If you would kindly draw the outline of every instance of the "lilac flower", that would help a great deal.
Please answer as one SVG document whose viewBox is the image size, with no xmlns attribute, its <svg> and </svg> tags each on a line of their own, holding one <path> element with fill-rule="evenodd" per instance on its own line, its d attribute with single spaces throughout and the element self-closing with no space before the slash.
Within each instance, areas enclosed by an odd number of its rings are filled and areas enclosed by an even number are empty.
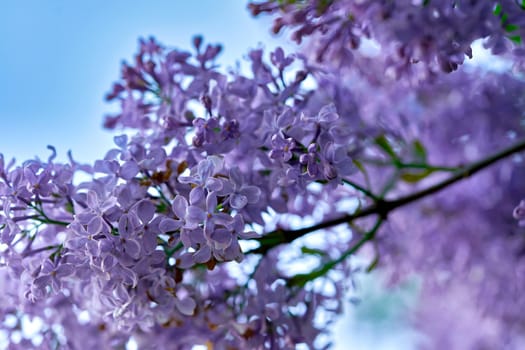
<svg viewBox="0 0 525 350">
<path fill-rule="evenodd" d="M 241 135 L 239 127 L 239 122 L 236 120 L 233 120 L 225 122 L 224 123 L 222 127 L 221 136 L 223 140 L 236 139 L 238 139 Z"/>
<path fill-rule="evenodd" d="M 183 196 L 177 195 L 174 199 L 171 206 L 172 211 L 175 215 L 175 219 L 169 218 L 164 218 L 159 222 L 159 227 L 163 233 L 174 231 L 185 225 L 185 219 L 188 206 L 188 202 Z"/>
<path fill-rule="evenodd" d="M 484 38 L 484 45 L 520 69 L 525 57 L 518 43 L 525 37 L 524 9 L 516 2 L 399 1 L 264 1 L 251 5 L 252 12 L 274 14 L 274 32 L 290 28 L 294 39 L 305 44 L 289 55 L 280 47 L 266 55 L 262 49 L 252 50 L 247 57 L 252 73 L 227 72 L 214 63 L 222 47 L 193 38 L 193 53 L 165 47 L 152 38 L 141 41 L 132 62 L 123 64 L 120 80 L 114 84 L 107 99 L 120 103 L 121 112 L 106 119 L 105 127 L 125 129 L 127 134 L 113 138 L 116 146 L 91 166 L 58 162 L 54 148 L 47 162 L 36 159 L 7 166 L 0 154 L 0 283 L 4 288 L 0 300 L 0 332 L 15 333 L 23 317 L 42 320 L 42 348 L 124 348 L 131 338 L 142 348 L 191 349 L 196 343 L 219 349 L 263 349 L 327 348 L 331 322 L 341 313 L 344 295 L 360 258 L 340 261 L 369 240 L 357 254 L 366 254 L 368 246 L 378 257 L 370 267 L 384 269 L 394 281 L 414 272 L 422 276 L 421 303 L 413 316 L 418 329 L 428 335 L 428 348 L 522 348 L 524 247 L 520 226 L 525 222 L 525 201 L 521 200 L 525 170 L 521 151 L 508 151 L 511 144 L 524 137 L 525 83 L 514 74 L 464 69 L 462 63 L 472 56 L 472 42 Z M 502 148 L 514 156 L 457 182 L 456 173 L 492 162 L 491 153 Z M 377 232 L 367 232 L 369 214 L 388 218 Z M 298 276 L 288 267 L 291 259 L 304 270 L 307 258 L 318 265 Z M 331 230 L 336 222 L 352 226 L 352 236 Z M 290 231 L 289 215 L 295 215 L 300 229 Z M 241 247 L 255 242 L 260 248 L 243 252 Z M 457 312 L 451 316 L 441 311 L 452 304 Z M 378 55 L 364 47 L 377 42 Z M 25 339 L 12 348 L 32 347 Z M 454 185 L 440 182 L 450 176 Z"/>
<path fill-rule="evenodd" d="M 270 158 L 280 160 L 286 162 L 292 158 L 293 154 L 293 150 L 295 146 L 295 143 L 292 138 L 286 138 L 279 134 L 272 135 L 271 142 L 272 148 L 269 154 Z"/>
<path fill-rule="evenodd" d="M 451 72 L 463 63 L 465 56 L 472 57 L 471 43 L 477 39 L 489 36 L 486 45 L 497 54 L 509 51 L 509 44 L 505 42 L 505 28 L 510 29 L 518 37 L 523 34 L 520 7 L 510 3 L 465 3 L 453 6 L 447 1 L 391 3 L 357 2 L 339 0 L 321 4 L 313 0 L 298 4 L 291 2 L 277 6 L 275 1 L 251 3 L 250 7 L 254 15 L 266 12 L 275 14 L 273 31 L 278 32 L 287 27 L 293 28 L 292 38 L 299 43 L 311 36 L 309 48 L 314 59 L 325 64 L 329 63 L 339 69 L 347 66 L 355 69 L 355 62 L 362 54 L 359 50 L 364 38 L 378 41 L 384 52 L 391 52 L 386 56 L 386 68 L 396 69 L 404 74 L 412 72 Z"/>
<path fill-rule="evenodd" d="M 47 293 L 46 287 L 49 286 L 54 293 L 58 293 L 62 289 L 63 279 L 74 274 L 74 265 L 69 263 L 54 262 L 48 259 L 44 261 L 39 272 L 39 276 L 33 281 L 33 285 L 31 287 L 31 297 L 36 300 L 44 297 Z"/>
<path fill-rule="evenodd" d="M 87 230 L 88 234 L 95 235 L 99 233 L 105 232 L 109 232 L 110 230 L 109 226 L 105 220 L 103 216 L 106 211 L 114 206 L 116 199 L 111 197 L 105 200 L 101 200 L 95 191 L 88 191 L 87 196 L 87 209 L 80 213 L 76 215 L 76 220 L 82 224 L 87 225 Z"/>
<path fill-rule="evenodd" d="M 356 171 L 356 167 L 353 163 L 353 161 L 350 157 L 346 147 L 342 146 L 337 146 L 331 143 L 326 145 L 324 150 L 323 173 L 326 179 L 332 180 L 336 177 L 348 176 L 352 174 Z"/>
<path fill-rule="evenodd" d="M 231 207 L 238 210 L 244 208 L 247 204 L 252 203 L 250 204 L 256 203 L 259 199 L 261 195 L 261 191 L 258 187 L 245 184 L 243 180 L 243 175 L 238 168 L 231 168 L 230 171 L 230 183 L 233 187 L 231 191 L 227 191 L 229 200 Z M 222 192 L 225 193 L 224 189 Z"/>
<path fill-rule="evenodd" d="M 42 197 L 46 197 L 50 195 L 54 191 L 55 187 L 51 183 L 52 178 L 51 169 L 37 169 L 33 170 L 31 167 L 24 167 L 24 176 L 27 181 L 27 189 L 34 194 Z M 38 176 L 35 172 L 35 170 L 38 172 Z"/>
<path fill-rule="evenodd" d="M 218 119 L 214 117 L 207 120 L 200 118 L 193 120 L 193 124 L 196 128 L 196 135 L 193 139 L 193 144 L 197 147 L 203 146 L 206 143 L 213 143 L 217 142 L 220 130 L 220 125 Z"/>
<path fill-rule="evenodd" d="M 211 156 L 199 162 L 197 166 L 192 169 L 192 174 L 189 176 L 180 176 L 179 181 L 183 183 L 191 183 L 202 186 L 211 191 L 219 191 L 222 187 L 222 182 L 212 176 L 222 168 L 222 161 L 219 157 L 215 156 Z"/>
<path fill-rule="evenodd" d="M 139 225 L 138 218 L 136 215 L 130 214 L 123 214 L 120 218 L 118 225 L 118 230 L 120 238 L 120 243 L 122 247 L 123 252 L 135 259 L 139 258 L 141 255 L 141 245 L 137 233 L 137 229 Z"/>
<path fill-rule="evenodd" d="M 307 153 L 302 154 L 299 159 L 300 163 L 306 166 L 306 171 L 310 177 L 315 177 L 321 172 L 319 164 L 316 150 L 318 146 L 314 142 L 308 146 Z"/>
<path fill-rule="evenodd" d="M 217 212 L 217 197 L 216 193 L 212 192 L 208 193 L 205 199 L 205 209 L 201 208 L 200 205 L 190 205 L 187 210 L 186 220 L 187 224 L 190 224 L 194 229 L 198 225 L 203 224 L 204 231 L 208 236 L 214 231 L 215 225 L 223 225 L 231 221 L 231 216 L 225 213 Z"/>
<path fill-rule="evenodd" d="M 519 221 L 519 225 L 521 226 L 525 226 L 525 200 L 522 200 L 518 206 L 514 209 L 513 213 L 513 217 L 517 220 Z"/>
<path fill-rule="evenodd" d="M 96 233 L 94 234 L 89 233 L 85 227 L 77 222 L 73 222 L 70 226 L 69 234 L 71 233 L 64 243 L 66 247 L 72 250 L 85 250 L 86 254 L 90 256 L 100 256 L 103 251 L 107 251 L 108 249 L 107 237 L 105 235 Z"/>
<path fill-rule="evenodd" d="M 293 58 L 289 56 L 285 57 L 284 51 L 281 47 L 277 47 L 270 55 L 271 60 L 274 65 L 280 70 L 278 71 L 282 71 L 293 62 Z"/>
<path fill-rule="evenodd" d="M 255 83 L 250 79 L 244 77 L 240 76 L 232 82 L 227 85 L 227 91 L 232 94 L 240 97 L 246 99 L 255 97 L 257 91 L 257 87 Z"/>
</svg>

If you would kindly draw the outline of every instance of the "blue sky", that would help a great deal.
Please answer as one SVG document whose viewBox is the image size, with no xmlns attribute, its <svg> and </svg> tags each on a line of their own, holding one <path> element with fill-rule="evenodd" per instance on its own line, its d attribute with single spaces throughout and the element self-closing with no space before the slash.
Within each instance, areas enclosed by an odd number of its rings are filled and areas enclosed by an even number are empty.
<svg viewBox="0 0 525 350">
<path fill-rule="evenodd" d="M 226 67 L 232 66 L 245 55 L 249 47 L 255 47 L 263 41 L 269 48 L 279 41 L 269 35 L 267 22 L 252 19 L 245 7 L 246 2 L 233 0 L 165 1 L 102 0 L 79 1 L 55 0 L 51 1 L 21 0 L 3 2 L 0 14 L 0 119 L 1 125 L 0 150 L 7 158 L 15 156 L 19 162 L 37 155 L 46 158 L 49 153 L 45 148 L 49 143 L 55 146 L 63 160 L 68 149 L 72 150 L 77 159 L 87 161 L 101 157 L 112 144 L 112 133 L 102 130 L 101 124 L 104 115 L 115 108 L 104 102 L 103 98 L 119 75 L 121 61 L 132 57 L 136 50 L 138 38 L 153 35 L 166 45 L 190 49 L 191 36 L 202 33 L 207 41 L 224 43 L 225 50 L 219 61 Z"/>
</svg>

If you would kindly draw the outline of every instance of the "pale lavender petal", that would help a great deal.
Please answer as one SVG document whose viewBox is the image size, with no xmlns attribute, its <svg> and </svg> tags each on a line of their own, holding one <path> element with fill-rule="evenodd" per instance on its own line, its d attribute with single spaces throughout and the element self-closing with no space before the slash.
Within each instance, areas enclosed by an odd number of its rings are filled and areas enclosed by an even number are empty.
<svg viewBox="0 0 525 350">
<path fill-rule="evenodd" d="M 97 216 L 96 216 L 92 218 L 88 224 L 87 227 L 86 232 L 87 230 L 88 234 L 93 235 L 100 233 L 102 230 L 103 225 L 103 221 L 101 217 Z"/>
<path fill-rule="evenodd" d="M 99 204 L 98 196 L 96 192 L 94 191 L 88 191 L 87 196 L 87 204 L 89 208 L 97 208 Z"/>
<path fill-rule="evenodd" d="M 73 274 L 74 274 L 75 270 L 75 265 L 74 265 L 70 263 L 63 263 L 65 264 L 60 264 L 56 270 L 55 271 L 55 275 L 57 278 L 61 278 L 69 276 Z"/>
<path fill-rule="evenodd" d="M 186 269 L 190 268 L 195 265 L 194 257 L 193 254 L 186 253 L 188 254 L 182 254 L 177 260 L 177 267 L 181 269 Z"/>
<path fill-rule="evenodd" d="M 162 233 L 172 232 L 177 230 L 178 229 L 183 226 L 183 221 L 181 220 L 176 220 L 169 218 L 163 218 L 159 225 L 159 228 Z"/>
<path fill-rule="evenodd" d="M 134 178 L 138 173 L 140 169 L 136 163 L 136 162 L 132 161 L 128 161 L 121 165 L 119 176 L 126 180 L 130 180 Z"/>
<path fill-rule="evenodd" d="M 243 239 L 256 239 L 261 237 L 261 235 L 254 231 L 245 231 L 247 232 L 242 231 L 238 233 L 238 236 Z"/>
<path fill-rule="evenodd" d="M 210 237 L 214 243 L 215 248 L 218 249 L 223 249 L 230 245 L 230 244 L 232 240 L 232 236 L 231 232 L 225 229 L 216 229 L 216 230 L 212 232 L 211 237 Z"/>
<path fill-rule="evenodd" d="M 230 169 L 230 180 L 236 185 L 240 187 L 242 185 L 243 181 L 243 179 L 241 171 L 240 172 L 239 168 L 235 167 L 235 168 Z"/>
<path fill-rule="evenodd" d="M 122 149 L 126 148 L 128 140 L 128 136 L 125 134 L 121 134 L 123 135 L 114 136 L 113 141 L 114 139 L 114 142 L 118 147 Z"/>
<path fill-rule="evenodd" d="M 193 258 L 196 263 L 205 263 L 209 261 L 211 257 L 211 251 L 209 246 L 205 245 L 201 246 L 199 250 L 195 253 L 194 252 Z"/>
<path fill-rule="evenodd" d="M 195 301 L 191 298 L 188 297 L 181 299 L 175 299 L 175 304 L 178 310 L 183 314 L 187 316 L 189 316 L 193 315 L 196 305 Z"/>
<path fill-rule="evenodd" d="M 140 243 L 137 241 L 133 239 L 126 239 L 124 242 L 124 250 L 127 254 L 136 259 L 140 256 L 141 248 Z"/>
<path fill-rule="evenodd" d="M 339 119 L 335 105 L 332 103 L 323 107 L 322 107 L 318 115 L 319 121 L 327 123 L 331 123 Z"/>
<path fill-rule="evenodd" d="M 118 261 L 117 258 L 112 255 L 108 255 L 104 257 L 101 264 L 101 268 L 103 272 L 106 272 L 110 270 L 116 265 Z"/>
<path fill-rule="evenodd" d="M 208 212 L 214 212 L 217 206 L 217 198 L 216 193 L 212 192 L 210 192 L 207 197 L 206 200 L 206 205 Z"/>
<path fill-rule="evenodd" d="M 157 237 L 154 233 L 150 232 L 146 232 L 142 238 L 142 247 L 144 251 L 148 254 L 150 254 L 154 251 L 157 246 Z"/>
<path fill-rule="evenodd" d="M 172 205 L 172 209 L 177 218 L 181 219 L 185 218 L 188 205 L 187 199 L 180 195 L 177 195 L 174 199 Z"/>
<path fill-rule="evenodd" d="M 194 228 L 198 226 L 199 224 L 203 223 L 206 218 L 206 212 L 200 208 L 195 206 L 189 206 L 187 209 L 186 221 L 186 225 L 185 226 L 189 228 Z"/>
<path fill-rule="evenodd" d="M 205 187 L 211 191 L 218 192 L 216 191 L 221 191 L 223 188 L 223 182 L 219 179 L 218 179 L 211 177 L 212 178 L 208 178 L 206 182 Z"/>
<path fill-rule="evenodd" d="M 246 196 L 249 203 L 255 203 L 259 201 L 261 194 L 261 190 L 256 186 L 244 186 L 240 192 L 240 193 Z"/>
<path fill-rule="evenodd" d="M 132 235 L 135 229 L 134 225 L 133 225 L 131 220 L 129 219 L 129 215 L 125 214 L 120 217 L 118 224 L 118 230 L 119 234 L 123 237 L 128 237 Z"/>
<path fill-rule="evenodd" d="M 231 194 L 230 197 L 229 201 L 232 208 L 237 209 L 242 209 L 248 202 L 248 198 L 245 196 L 241 194 Z"/>
<path fill-rule="evenodd" d="M 282 129 L 286 127 L 287 127 L 293 123 L 295 117 L 292 111 L 292 109 L 288 108 L 286 108 L 277 118 L 276 125 L 277 123 L 277 127 Z"/>
<path fill-rule="evenodd" d="M 205 197 L 205 192 L 203 188 L 201 187 L 196 187 L 191 190 L 191 191 L 189 195 L 189 201 L 190 205 L 198 205 L 204 201 Z"/>
<path fill-rule="evenodd" d="M 145 224 L 152 220 L 153 217 L 155 213 L 156 209 L 155 205 L 150 201 L 148 200 L 143 200 L 136 204 L 136 212 L 142 223 Z"/>
</svg>

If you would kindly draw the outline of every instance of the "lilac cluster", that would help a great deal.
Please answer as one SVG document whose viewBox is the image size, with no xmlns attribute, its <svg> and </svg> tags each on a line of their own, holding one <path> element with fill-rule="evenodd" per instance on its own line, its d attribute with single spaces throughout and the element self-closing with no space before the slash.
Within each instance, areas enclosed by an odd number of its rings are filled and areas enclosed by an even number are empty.
<svg viewBox="0 0 525 350">
<path fill-rule="evenodd" d="M 361 60 L 363 43 L 370 40 L 380 46 L 381 53 L 376 60 L 376 64 L 381 64 L 387 76 L 398 78 L 416 74 L 418 80 L 433 76 L 439 72 L 451 72 L 457 69 L 464 61 L 466 57 L 472 58 L 471 43 L 478 39 L 484 39 L 486 47 L 496 54 L 512 53 L 518 59 L 517 63 L 522 61 L 523 49 L 519 46 L 525 33 L 525 20 L 523 4 L 518 1 L 454 1 L 450 0 L 394 1 L 319 0 L 301 1 L 282 1 L 271 0 L 250 3 L 249 7 L 254 16 L 263 13 L 276 14 L 272 30 L 277 33 L 287 28 L 292 28 L 292 39 L 299 43 L 310 37 L 311 52 L 317 61 L 322 63 L 337 62 L 338 67 L 349 67 L 355 69 L 354 60 Z"/>
<path fill-rule="evenodd" d="M 525 300 L 518 294 L 525 286 L 525 281 L 521 275 L 525 267 L 523 257 L 525 242 L 522 229 L 519 224 L 523 219 L 523 191 L 525 168 L 522 155 L 518 155 L 426 199 L 416 205 L 400 209 L 390 215 L 388 225 L 378 234 L 378 253 L 383 269 L 390 272 L 394 281 L 402 280 L 408 274 L 417 273 L 423 275 L 424 281 L 420 305 L 414 324 L 432 340 L 422 348 L 437 349 L 442 348 L 459 349 L 494 348 L 518 349 L 524 346 L 518 339 L 524 328 L 525 320 L 520 311 Z M 391 198 L 434 184 L 444 177 L 435 177 L 417 167 L 422 162 L 450 169 L 477 161 L 494 150 L 504 148 L 525 136 L 523 112 L 525 87 L 523 80 L 507 74 L 480 72 L 470 73 L 461 71 L 443 77 L 432 84 L 414 89 L 403 96 L 389 87 L 380 92 L 375 85 L 375 93 L 384 95 L 373 103 L 363 103 L 363 118 L 378 124 L 388 125 L 399 133 L 396 144 L 399 157 L 416 166 L 391 170 L 386 162 L 373 164 L 377 168 L 368 172 L 379 189 L 396 176 L 399 182 L 386 195 Z M 413 144 L 420 141 L 426 148 L 415 155 Z M 384 111 L 395 103 L 396 108 Z"/>
<path fill-rule="evenodd" d="M 392 273 L 393 281 L 413 271 L 424 276 L 423 302 L 415 319 L 418 327 L 430 336 L 429 348 L 495 348 L 499 341 L 510 349 L 519 348 L 518 336 L 525 328 L 523 289 L 524 218 L 523 183 L 525 168 L 519 153 L 468 181 L 448 183 L 444 192 L 430 191 L 412 199 L 409 195 L 427 187 L 523 137 L 524 80 L 510 74 L 467 71 L 460 66 L 474 39 L 488 37 L 486 44 L 497 54 L 514 49 L 510 35 L 522 37 L 523 9 L 512 2 L 403 1 L 393 2 L 335 0 L 331 1 L 269 1 L 250 5 L 253 13 L 281 11 L 273 30 L 294 26 L 296 41 L 311 35 L 311 45 L 298 54 L 288 54 L 280 47 L 267 55 L 259 48 L 248 54 L 250 72 L 223 73 L 215 63 L 222 46 L 205 44 L 201 37 L 194 37 L 192 52 L 164 47 L 153 38 L 142 40 L 132 63 L 123 63 L 121 77 L 106 98 L 121 105 L 120 113 L 105 118 L 105 126 L 123 133 L 114 138 L 115 146 L 92 165 L 79 164 L 71 156 L 66 164 L 56 162 L 55 149 L 47 161 L 35 159 L 17 165 L 0 155 L 0 280 L 4 288 L 0 304 L 0 336 L 7 336 L 13 347 L 122 348 L 132 340 L 144 349 L 191 349 L 196 343 L 217 349 L 294 349 L 300 344 L 308 348 L 327 348 L 328 326 L 341 311 L 344 292 L 355 270 L 348 258 L 371 240 L 375 256 L 368 270 L 379 267 Z M 403 71 L 436 76 L 419 84 L 396 83 L 387 76 L 404 77 Z M 380 43 L 381 56 L 371 58 L 356 51 L 365 37 Z M 18 329 L 27 319 L 40 324 L 38 338 L 27 339 Z M 439 307 L 467 300 L 461 317 L 451 317 Z M 455 325 L 471 335 L 468 341 L 445 330 L 441 325 Z M 329 228 L 341 224 L 351 224 L 352 234 Z M 319 223 L 295 231 L 293 221 Z M 489 333 L 470 331 L 479 325 L 497 327 Z M 300 273 L 289 268 L 285 261 L 294 259 Z M 322 238 L 309 241 L 307 235 L 318 230 Z M 437 75 L 439 69 L 456 73 Z M 422 203 L 400 209 L 419 199 Z"/>
<path fill-rule="evenodd" d="M 307 2 L 268 2 L 251 6 L 254 11 L 281 12 L 275 23 L 296 28 L 294 35 L 299 38 L 313 34 L 310 52 L 326 55 L 336 55 L 325 44 L 334 46 L 333 50 L 352 43 L 351 39 L 332 40 L 330 36 L 345 21 L 333 19 L 339 13 L 358 13 L 356 8 L 389 7 L 396 10 L 379 21 L 369 19 L 366 25 L 370 32 L 369 37 L 381 43 L 381 55 L 369 56 L 353 51 L 323 60 L 324 73 L 314 72 L 318 83 L 340 111 L 347 107 L 356 116 L 353 127 L 382 142 L 369 144 L 357 159 L 365 166 L 350 179 L 358 183 L 367 183 L 373 194 L 381 194 L 386 198 L 395 199 L 433 185 L 467 165 L 480 160 L 490 153 L 509 146 L 525 136 L 523 112 L 525 87 L 522 77 L 507 73 L 493 73 L 459 67 L 475 38 L 487 37 L 485 44 L 493 53 L 506 55 L 519 65 L 521 48 L 510 36 L 508 30 L 521 37 L 523 12 L 519 4 L 508 2 L 465 2 L 438 12 L 439 16 L 428 18 L 423 13 L 447 2 L 429 1 L 424 4 L 339 1 Z M 523 332 L 525 321 L 520 312 L 523 299 L 518 292 L 524 288 L 523 271 L 523 253 L 525 245 L 522 226 L 524 165 L 522 155 L 516 155 L 501 164 L 430 197 L 420 203 L 391 213 L 375 239 L 372 260 L 391 275 L 394 283 L 415 272 L 424 278 L 421 302 L 414 319 L 414 325 L 429 337 L 423 348 L 436 349 L 520 348 L 524 346 L 519 337 Z M 418 49 L 413 45 L 428 31 L 434 38 L 422 63 L 427 64 L 433 78 L 414 84 L 406 83 L 422 64 L 407 60 Z M 434 74 L 441 57 L 455 59 L 452 74 Z M 394 82 L 389 79 L 389 69 L 405 62 L 408 74 L 395 74 L 403 80 Z M 457 45 L 444 34 L 450 29 L 459 35 L 465 30 L 462 42 L 465 46 Z M 368 37 L 359 31 L 361 16 L 347 21 L 357 37 Z M 406 60 L 399 60 L 400 56 L 387 53 L 399 44 L 408 52 Z M 473 6 L 468 16 L 473 22 L 457 19 L 463 6 Z M 405 31 L 405 37 L 396 37 L 392 24 Z M 502 27 L 504 21 L 517 24 L 515 29 Z M 400 21 L 410 11 L 410 20 Z M 446 50 L 452 44 L 456 54 Z M 386 138 L 375 138 L 387 132 Z M 342 61 L 349 70 L 341 69 Z"/>
<path fill-rule="evenodd" d="M 121 101 L 121 114 L 106 117 L 105 125 L 110 128 L 127 128 L 128 132 L 114 138 L 116 147 L 91 166 L 77 164 L 71 157 L 69 164 L 55 164 L 54 152 L 47 162 L 36 160 L 17 165 L 1 163 L 0 197 L 3 209 L 0 219 L 2 243 L 1 268 L 24 276 L 19 282 L 9 277 L 5 284 L 23 292 L 14 303 L 32 305 L 27 314 L 46 321 L 42 333 L 48 334 L 57 323 L 63 330 L 53 336 L 54 341 L 74 348 L 76 340 L 70 338 L 87 310 L 91 327 L 106 335 L 100 339 L 115 339 L 114 347 L 132 338 L 141 343 L 153 344 L 152 339 L 164 339 L 183 348 L 190 348 L 204 338 L 219 347 L 293 348 L 297 343 L 313 344 L 321 330 L 310 324 L 325 297 L 319 292 L 304 290 L 298 294 L 286 287 L 287 275 L 277 269 L 269 271 L 279 255 L 265 256 L 243 288 L 230 274 L 230 261 L 242 262 L 245 258 L 240 241 L 258 238 L 273 225 L 262 218 L 264 213 L 276 212 L 301 215 L 334 215 L 338 211 L 337 201 L 357 194 L 353 188 L 337 186 L 356 170 L 353 161 L 358 155 L 358 145 L 364 137 L 356 133 L 349 144 L 351 114 L 341 115 L 329 99 L 320 104 L 314 102 L 316 94 L 302 86 L 311 69 L 279 48 L 270 54 L 270 63 L 265 62 L 262 49 L 250 52 L 252 77 L 220 74 L 213 61 L 220 50 L 220 46 L 204 45 L 198 36 L 194 41 L 195 53 L 165 48 L 152 39 L 142 40 L 133 65 L 123 64 L 121 80 L 114 85 L 107 99 Z M 63 302 L 70 313 L 63 319 L 60 312 L 46 315 L 45 306 Z M 315 204 L 331 196 L 334 200 L 320 213 Z M 22 317 L 17 310 L 2 311 L 2 318 Z M 324 192 L 309 186 L 315 183 L 331 183 Z M 63 321 L 72 317 L 77 320 L 66 325 Z M 84 182 L 74 180 L 81 171 Z M 291 68 L 292 62 L 304 68 Z"/>
</svg>

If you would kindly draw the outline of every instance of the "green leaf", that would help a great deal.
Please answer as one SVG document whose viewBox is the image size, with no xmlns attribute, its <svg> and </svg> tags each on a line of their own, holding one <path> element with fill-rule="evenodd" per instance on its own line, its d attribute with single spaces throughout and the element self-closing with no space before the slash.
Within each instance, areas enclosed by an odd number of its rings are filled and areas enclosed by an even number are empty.
<svg viewBox="0 0 525 350">
<path fill-rule="evenodd" d="M 168 207 L 167 206 L 164 202 L 160 202 L 160 203 L 156 205 L 156 212 L 161 213 L 166 213 L 168 211 Z"/>
<path fill-rule="evenodd" d="M 320 0 L 318 1 L 317 10 L 318 14 L 323 14 L 327 9 L 333 2 L 333 0 Z"/>
<path fill-rule="evenodd" d="M 494 15 L 499 16 L 502 11 L 502 9 L 501 4 L 497 3 L 493 11 Z"/>
<path fill-rule="evenodd" d="M 369 273 L 375 269 L 378 265 L 379 261 L 379 255 L 377 254 L 374 259 L 369 265 L 366 269 L 366 272 Z"/>
<path fill-rule="evenodd" d="M 522 42 L 521 36 L 517 35 L 515 36 L 509 36 L 509 39 L 515 43 L 517 44 L 521 44 Z"/>
<path fill-rule="evenodd" d="M 302 247 L 301 248 L 301 252 L 304 254 L 310 255 L 314 255 L 325 256 L 326 254 L 326 252 L 320 249 L 311 248 L 304 246 Z"/>
<path fill-rule="evenodd" d="M 423 144 L 418 140 L 414 140 L 412 143 L 412 147 L 414 154 L 417 158 L 418 160 L 422 162 L 426 162 L 427 158 L 427 152 Z"/>
<path fill-rule="evenodd" d="M 379 136 L 375 139 L 375 143 L 386 153 L 394 160 L 399 160 L 399 158 L 387 138 L 383 135 L 380 136 Z"/>
<path fill-rule="evenodd" d="M 71 202 L 67 202 L 65 205 L 65 210 L 70 213 L 73 214 L 75 214 L 73 204 Z"/>
<path fill-rule="evenodd" d="M 366 169 L 362 163 L 356 159 L 353 159 L 353 163 L 363 175 L 367 186 L 369 188 L 371 188 L 369 175 Z"/>
<path fill-rule="evenodd" d="M 330 268 L 320 268 L 320 269 L 312 271 L 313 272 L 302 274 L 298 274 L 294 276 L 290 279 L 288 281 L 288 285 L 291 286 L 304 287 L 308 282 L 316 279 L 325 275 Z"/>
<path fill-rule="evenodd" d="M 505 26 L 505 30 L 508 32 L 512 32 L 518 30 L 519 28 L 519 26 L 513 24 L 509 24 Z"/>
<path fill-rule="evenodd" d="M 407 172 L 400 175 L 400 178 L 404 181 L 408 183 L 416 183 L 425 178 L 434 172 L 434 170 L 432 169 L 425 169 L 424 171 L 420 172 Z"/>
<path fill-rule="evenodd" d="M 368 175 L 368 174 L 362 163 L 356 159 L 353 159 L 353 163 L 358 169 L 366 178 Z"/>
</svg>

